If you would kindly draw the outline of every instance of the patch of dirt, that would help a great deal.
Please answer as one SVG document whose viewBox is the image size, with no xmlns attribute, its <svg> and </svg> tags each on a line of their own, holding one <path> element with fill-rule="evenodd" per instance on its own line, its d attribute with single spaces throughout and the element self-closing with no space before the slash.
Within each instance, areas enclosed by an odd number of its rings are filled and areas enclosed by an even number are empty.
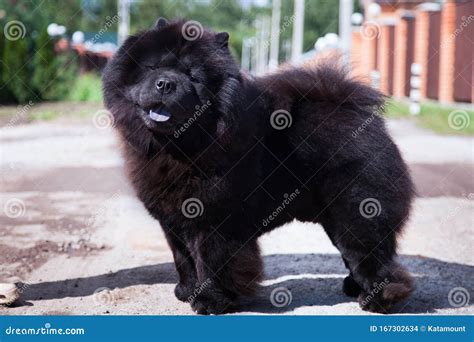
<svg viewBox="0 0 474 342">
<path fill-rule="evenodd" d="M 81 239 L 75 242 L 56 243 L 48 240 L 35 243 L 34 247 L 24 248 L 18 248 L 10 246 L 4 244 L 0 244 L 0 264 L 14 266 L 2 270 L 0 277 L 7 279 L 13 277 L 20 279 L 24 279 L 29 273 L 45 263 L 49 259 L 61 254 L 65 254 L 69 257 L 82 257 L 91 256 L 102 250 L 107 250 L 106 245 L 99 245 L 89 242 L 85 239 Z"/>
<path fill-rule="evenodd" d="M 474 165 L 470 164 L 443 163 L 438 165 L 426 164 L 411 164 L 409 166 L 416 188 L 418 197 L 436 197 L 443 196 L 462 197 L 467 198 L 470 193 L 474 193 Z"/>
<path fill-rule="evenodd" d="M 2 244 L 0 244 L 0 265 L 15 265 L 14 274 L 4 274 L 3 276 L 6 278 L 13 276 L 20 278 L 22 278 L 30 272 L 46 262 L 50 258 L 54 255 L 59 253 L 59 247 L 56 243 L 49 241 L 42 241 L 36 243 L 33 247 L 27 248 L 18 248 Z"/>
<path fill-rule="evenodd" d="M 46 192 L 69 191 L 79 191 L 93 193 L 112 193 L 116 192 L 129 193 L 133 192 L 124 174 L 123 167 L 96 168 L 84 167 L 69 167 L 65 168 L 56 168 L 45 173 L 35 174 L 30 174 L 26 173 L 22 178 L 18 178 L 8 182 L 0 182 L 4 191 L 37 191 Z"/>
<path fill-rule="evenodd" d="M 25 284 L 20 300 L 15 306 L 0 309 L 0 315 L 127 314 L 192 314 L 189 305 L 179 302 L 173 294 L 177 274 L 162 230 L 134 195 L 124 177 L 118 148 L 111 139 L 95 139 L 100 132 L 73 125 L 58 126 L 54 123 L 1 129 L 11 135 L 4 150 L 9 159 L 0 159 L 0 233 L 0 281 L 13 281 L 14 275 Z M 474 192 L 471 140 L 435 136 L 427 132 L 418 137 L 418 129 L 402 126 L 396 140 L 410 156 L 409 163 L 418 192 L 412 216 L 400 241 L 400 261 L 415 276 L 418 285 L 415 294 L 401 307 L 399 312 L 415 314 L 472 314 L 474 308 L 471 302 L 462 307 L 453 307 L 447 298 L 453 289 L 462 288 L 471 293 L 473 284 L 472 233 L 473 203 L 465 195 Z M 346 297 L 341 290 L 343 280 L 347 273 L 340 255 L 320 226 L 298 222 L 294 222 L 261 238 L 260 243 L 264 257 L 265 281 L 255 297 L 241 306 L 242 314 L 365 314 L 354 299 Z M 283 286 L 291 292 L 292 300 L 286 308 L 275 308 L 270 301 L 273 291 Z M 24 215 L 11 219 L 1 209 L 12 197 L 25 203 Z M 63 138 L 47 142 L 57 132 L 64 134 Z M 72 147 L 64 151 L 54 148 L 62 144 Z M 38 143 L 42 150 L 30 148 Z M 16 143 L 25 137 L 25 142 Z"/>
<path fill-rule="evenodd" d="M 103 109 L 103 105 L 101 103 L 89 102 L 77 102 L 64 101 L 60 102 L 48 102 L 36 103 L 32 102 L 20 105 L 0 106 L 0 127 L 9 126 L 14 126 L 24 124 L 28 124 L 36 122 L 33 118 L 42 113 L 54 113 L 53 117 L 55 120 L 68 122 L 90 120 L 90 116 L 99 110 Z"/>
</svg>

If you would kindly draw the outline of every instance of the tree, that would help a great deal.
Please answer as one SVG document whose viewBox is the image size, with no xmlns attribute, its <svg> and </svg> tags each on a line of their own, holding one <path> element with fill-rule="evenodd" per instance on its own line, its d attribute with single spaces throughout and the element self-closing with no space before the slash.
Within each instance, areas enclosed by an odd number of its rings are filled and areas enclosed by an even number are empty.
<svg viewBox="0 0 474 342">
<path fill-rule="evenodd" d="M 54 50 L 54 40 L 50 38 L 46 30 L 42 30 L 38 36 L 35 43 L 36 50 L 33 60 L 33 76 L 32 81 L 33 85 L 37 90 L 42 100 L 60 100 L 65 98 L 72 86 L 77 69 L 74 62 L 72 63 L 70 54 L 63 52 L 57 54 Z"/>
<path fill-rule="evenodd" d="M 10 103 L 15 102 L 15 98 L 13 94 L 8 87 L 4 80 L 5 65 L 3 61 L 3 56 L 5 49 L 5 45 L 6 39 L 3 33 L 4 32 L 0 32 L 0 58 L 2 59 L 0 63 L 0 104 Z"/>
<path fill-rule="evenodd" d="M 26 39 L 10 40 L 5 40 L 5 47 L 3 52 L 2 79 L 3 82 L 13 95 L 18 102 L 23 103 L 35 97 L 35 95 L 31 85 L 30 78 L 31 74 L 29 68 L 28 43 Z"/>
<path fill-rule="evenodd" d="M 55 70 L 56 66 L 54 62 L 55 58 L 53 40 L 49 36 L 46 30 L 42 30 L 38 36 L 35 43 L 36 51 L 33 60 L 33 68 L 34 72 L 32 80 L 32 85 L 36 88 L 43 99 L 51 99 L 55 95 L 50 93 L 48 86 L 49 82 L 53 81 L 56 73 Z"/>
<path fill-rule="evenodd" d="M 266 11 L 268 14 L 268 8 L 252 7 L 249 9 L 242 8 L 241 2 L 234 0 L 211 0 L 207 1 L 197 0 L 143 0 L 132 5 L 131 12 L 131 31 L 134 32 L 148 28 L 153 25 L 157 18 L 161 16 L 171 20 L 177 18 L 181 18 L 197 21 L 206 27 L 209 27 L 216 31 L 227 31 L 230 35 L 230 49 L 238 60 L 240 57 L 243 38 L 255 35 L 254 21 L 256 14 Z"/>
<path fill-rule="evenodd" d="M 317 39 L 329 32 L 338 33 L 338 21 L 339 1 L 335 0 L 305 0 L 305 7 L 304 31 L 303 46 L 303 52 L 313 49 Z M 293 0 L 282 0 L 282 24 L 286 21 L 291 24 L 290 27 L 282 32 L 282 39 L 279 41 L 291 40 L 292 33 L 294 2 Z"/>
</svg>

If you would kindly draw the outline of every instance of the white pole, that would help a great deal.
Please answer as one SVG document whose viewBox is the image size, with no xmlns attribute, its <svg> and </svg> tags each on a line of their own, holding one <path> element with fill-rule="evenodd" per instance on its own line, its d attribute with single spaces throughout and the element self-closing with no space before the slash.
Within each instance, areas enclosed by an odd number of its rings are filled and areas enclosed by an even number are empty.
<svg viewBox="0 0 474 342">
<path fill-rule="evenodd" d="M 256 17 L 255 24 L 256 29 L 255 50 L 255 74 L 260 74 L 262 69 L 261 62 L 262 58 L 261 56 L 262 50 L 261 46 L 263 42 L 262 41 L 262 18 L 260 15 Z"/>
<path fill-rule="evenodd" d="M 125 40 L 129 35 L 130 19 L 129 10 L 130 4 L 130 0 L 118 0 L 118 13 L 119 17 L 118 34 L 118 45 L 120 46 Z"/>
<path fill-rule="evenodd" d="M 291 59 L 291 41 L 292 40 L 288 39 L 283 42 L 283 46 L 282 46 L 284 53 L 284 60 L 286 61 Z"/>
<path fill-rule="evenodd" d="M 257 63 L 258 59 L 257 42 L 257 37 L 253 37 L 251 41 L 250 50 L 250 72 L 251 74 L 256 75 L 257 73 Z"/>
<path fill-rule="evenodd" d="M 420 93 L 421 77 L 420 79 L 421 71 L 421 65 L 417 63 L 413 63 L 411 66 L 411 72 L 410 87 L 411 87 L 409 96 L 411 101 L 409 106 L 409 110 L 412 115 L 418 115 L 421 110 L 420 101 L 421 95 L 420 97 Z"/>
<path fill-rule="evenodd" d="M 304 0 L 294 0 L 294 20 L 293 29 L 292 48 L 291 61 L 294 63 L 298 63 L 301 57 L 303 49 L 303 41 L 304 19 Z"/>
<path fill-rule="evenodd" d="M 261 52 L 260 56 L 261 60 L 260 64 L 261 66 L 261 73 L 265 73 L 267 71 L 268 63 L 269 52 L 270 34 L 270 21 L 269 17 L 265 16 L 262 19 L 261 42 L 260 49 L 261 47 Z"/>
<path fill-rule="evenodd" d="M 352 27 L 351 18 L 353 10 L 353 0 L 339 0 L 339 34 L 341 46 L 343 53 L 344 59 L 344 63 L 348 65 L 350 58 L 349 59 L 350 54 L 352 37 Z"/>
<path fill-rule="evenodd" d="M 250 71 L 250 60 L 251 54 L 250 56 L 251 45 L 251 41 L 250 43 L 251 38 L 245 38 L 243 39 L 242 48 L 241 67 L 243 70 Z"/>
<path fill-rule="evenodd" d="M 279 53 L 279 44 L 280 28 L 281 6 L 281 0 L 272 0 L 272 10 L 271 33 L 271 43 L 270 52 L 269 69 L 270 71 L 274 70 L 278 67 Z"/>
</svg>

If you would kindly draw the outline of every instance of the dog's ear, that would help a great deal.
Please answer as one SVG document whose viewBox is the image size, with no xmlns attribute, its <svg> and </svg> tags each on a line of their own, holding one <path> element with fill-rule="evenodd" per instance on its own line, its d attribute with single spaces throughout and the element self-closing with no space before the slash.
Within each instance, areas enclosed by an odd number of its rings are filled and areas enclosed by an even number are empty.
<svg viewBox="0 0 474 342">
<path fill-rule="evenodd" d="M 216 34 L 216 41 L 220 47 L 224 48 L 228 47 L 229 34 L 226 32 L 221 32 Z"/>
<path fill-rule="evenodd" d="M 158 30 L 163 28 L 169 24 L 166 18 L 161 17 L 159 18 L 158 18 L 154 25 L 154 28 Z"/>
</svg>

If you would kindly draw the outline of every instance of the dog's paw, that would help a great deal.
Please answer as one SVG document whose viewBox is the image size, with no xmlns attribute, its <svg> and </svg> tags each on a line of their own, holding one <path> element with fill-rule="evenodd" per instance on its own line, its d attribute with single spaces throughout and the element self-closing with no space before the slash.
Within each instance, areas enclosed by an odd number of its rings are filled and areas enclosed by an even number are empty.
<svg viewBox="0 0 474 342">
<path fill-rule="evenodd" d="M 393 305 L 407 298 L 414 289 L 405 283 L 396 283 L 394 282 L 386 284 L 382 283 L 375 286 L 370 292 L 362 291 L 359 296 L 358 299 L 360 306 L 363 310 L 372 312 L 385 314 L 389 313 Z"/>
<path fill-rule="evenodd" d="M 343 291 L 347 296 L 354 297 L 358 297 L 359 295 L 362 291 L 362 289 L 353 278 L 350 274 L 344 279 L 343 284 Z"/>
<path fill-rule="evenodd" d="M 175 286 L 174 293 L 175 295 L 178 300 L 185 302 L 189 302 L 191 298 L 193 293 L 193 289 L 191 286 L 187 286 L 183 284 L 179 283 Z"/>
<path fill-rule="evenodd" d="M 227 313 L 232 311 L 235 306 L 235 302 L 230 299 L 222 294 L 214 291 L 215 292 L 209 292 L 205 294 L 197 296 L 191 303 L 192 310 L 201 315 L 215 315 Z"/>
</svg>

